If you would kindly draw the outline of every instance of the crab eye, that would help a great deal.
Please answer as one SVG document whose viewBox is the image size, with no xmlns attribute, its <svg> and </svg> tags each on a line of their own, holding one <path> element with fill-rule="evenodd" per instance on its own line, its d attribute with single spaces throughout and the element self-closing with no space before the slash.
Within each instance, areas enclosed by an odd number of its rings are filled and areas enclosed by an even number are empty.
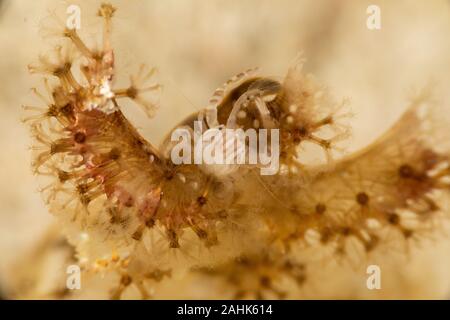
<svg viewBox="0 0 450 320">
<path fill-rule="evenodd" d="M 271 95 L 267 95 L 263 96 L 263 101 L 267 102 L 271 102 L 271 101 L 275 100 L 276 96 L 278 95 L 276 94 L 269 94 Z"/>
</svg>

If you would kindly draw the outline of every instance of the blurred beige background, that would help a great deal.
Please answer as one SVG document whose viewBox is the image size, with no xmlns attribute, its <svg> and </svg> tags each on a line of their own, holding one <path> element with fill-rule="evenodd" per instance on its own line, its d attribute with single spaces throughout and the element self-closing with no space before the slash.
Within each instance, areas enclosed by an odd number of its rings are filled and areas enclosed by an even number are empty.
<svg viewBox="0 0 450 320">
<path fill-rule="evenodd" d="M 351 119 L 354 134 L 348 148 L 354 150 L 368 144 L 393 123 L 407 106 L 407 100 L 411 93 L 432 81 L 436 82 L 436 96 L 445 106 L 449 106 L 450 60 L 450 2 L 444 0 L 422 1 L 381 1 L 293 0 L 269 1 L 265 0 L 163 1 L 125 0 L 112 2 L 118 9 L 114 23 L 114 40 L 120 84 L 142 62 L 159 68 L 161 82 L 165 87 L 161 101 L 161 107 L 155 119 L 145 119 L 137 108 L 125 106 L 126 112 L 147 138 L 157 144 L 172 126 L 189 114 L 205 106 L 211 93 L 231 76 L 248 68 L 258 66 L 263 74 L 281 78 L 298 52 L 302 51 L 307 60 L 305 68 L 328 86 L 336 98 L 349 97 L 355 117 Z M 93 17 L 100 1 L 3 0 L 0 9 L 0 241 L 0 290 L 8 293 L 10 280 L 14 275 L 14 264 L 20 256 L 26 255 L 38 241 L 52 220 L 37 192 L 38 185 L 30 170 L 30 141 L 26 127 L 19 121 L 23 115 L 20 105 L 36 102 L 30 91 L 31 87 L 40 85 L 39 77 L 28 75 L 27 65 L 48 48 L 48 41 L 41 38 L 40 25 L 52 11 L 63 13 L 68 4 L 79 4 L 82 11 L 82 34 L 90 40 L 100 28 Z M 442 297 L 449 288 L 450 274 L 449 243 L 439 243 L 424 251 L 423 255 L 401 271 L 402 278 L 392 287 L 405 297 Z M 366 26 L 366 9 L 371 3 L 381 7 L 381 30 L 368 30 Z"/>
</svg>

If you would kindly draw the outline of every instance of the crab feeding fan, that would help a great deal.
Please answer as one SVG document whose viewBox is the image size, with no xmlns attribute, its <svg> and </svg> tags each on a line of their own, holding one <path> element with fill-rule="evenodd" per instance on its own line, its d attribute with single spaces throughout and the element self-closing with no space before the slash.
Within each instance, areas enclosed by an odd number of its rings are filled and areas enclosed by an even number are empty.
<svg viewBox="0 0 450 320">
<path fill-rule="evenodd" d="M 228 130 L 276 130 L 279 144 L 279 170 L 273 175 L 260 175 L 259 164 L 219 164 L 173 163 L 171 156 L 174 146 L 168 137 L 159 149 L 143 138 L 121 112 L 120 99 L 131 99 L 141 106 L 148 115 L 153 115 L 156 105 L 154 100 L 161 87 L 152 81 L 155 71 L 142 66 L 127 88 L 114 89 L 114 53 L 109 38 L 114 7 L 103 3 L 98 13 L 104 22 L 103 48 L 99 50 L 89 49 L 74 30 L 63 28 L 60 34 L 65 42 L 49 57 L 41 57 L 38 64 L 29 66 L 32 72 L 40 72 L 58 79 L 56 86 L 45 81 L 49 97 L 36 93 L 46 104 L 45 108 L 25 107 L 40 112 L 27 119 L 35 140 L 33 167 L 35 172 L 51 180 L 41 190 L 53 213 L 58 216 L 70 242 L 76 247 L 79 260 L 88 272 L 98 270 L 119 272 L 121 279 L 113 296 L 117 297 L 133 283 L 146 298 L 148 281 L 158 281 L 179 272 L 192 271 L 220 275 L 238 287 L 236 297 L 267 292 L 283 298 L 293 290 L 278 284 L 287 277 L 300 286 L 306 281 L 305 267 L 316 263 L 318 254 L 323 259 L 340 257 L 355 259 L 384 246 L 405 245 L 417 237 L 434 232 L 447 210 L 443 205 L 448 189 L 448 150 L 437 150 L 432 143 L 432 133 L 423 125 L 431 114 L 425 94 L 419 96 L 396 125 L 379 140 L 363 150 L 340 160 L 332 160 L 339 142 L 348 135 L 348 127 L 341 121 L 346 116 L 344 103 L 336 104 L 312 76 L 302 73 L 302 61 L 298 58 L 282 82 L 258 75 L 254 69 L 236 75 L 215 91 L 207 108 L 189 117 L 173 130 L 182 128 L 195 134 L 195 121 L 202 124 L 202 131 L 212 129 L 222 132 Z M 323 164 L 314 165 L 301 160 L 307 145 L 317 145 L 325 155 Z M 83 79 L 77 79 L 72 72 L 75 52 L 81 56 L 80 68 Z M 235 270 L 245 277 L 237 282 Z M 245 147 L 251 143 L 244 138 Z"/>
</svg>

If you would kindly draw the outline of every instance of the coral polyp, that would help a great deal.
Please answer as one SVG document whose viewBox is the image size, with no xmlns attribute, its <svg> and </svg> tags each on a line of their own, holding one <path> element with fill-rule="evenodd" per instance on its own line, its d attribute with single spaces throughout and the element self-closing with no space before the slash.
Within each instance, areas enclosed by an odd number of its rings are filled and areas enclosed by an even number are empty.
<svg viewBox="0 0 450 320">
<path fill-rule="evenodd" d="M 435 112 L 425 89 L 411 102 L 409 109 L 388 132 L 363 150 L 342 157 L 341 143 L 349 136 L 350 128 L 346 121 L 350 114 L 346 98 L 339 102 L 311 75 L 304 74 L 302 57 L 295 60 L 282 81 L 263 76 L 254 68 L 232 77 L 215 91 L 203 110 L 192 115 L 169 132 L 182 128 L 193 132 L 195 121 L 202 122 L 204 131 L 208 129 L 275 130 L 279 133 L 279 170 L 273 175 L 260 175 L 261 164 L 248 164 L 198 165 L 194 163 L 173 163 L 171 153 L 174 146 L 168 137 L 159 148 L 144 138 L 122 112 L 121 101 L 131 99 L 150 117 L 156 112 L 162 86 L 156 79 L 156 69 L 141 66 L 126 88 L 115 88 L 116 75 L 114 46 L 110 39 L 115 8 L 104 3 L 97 13 L 104 23 L 101 49 L 90 49 L 73 28 L 60 32 L 61 42 L 52 55 L 41 57 L 37 64 L 30 65 L 30 72 L 45 74 L 46 94 L 33 90 L 47 106 L 24 108 L 35 113 L 26 119 L 35 141 L 33 148 L 33 169 L 43 180 L 42 192 L 51 212 L 57 217 L 65 236 L 76 251 L 77 262 L 91 282 L 101 273 L 110 298 L 132 297 L 145 298 L 158 297 L 158 285 L 169 281 L 188 283 L 199 278 L 219 280 L 219 286 L 231 287 L 232 298 L 300 298 L 308 296 L 306 287 L 316 282 L 315 269 L 326 263 L 366 265 L 368 257 L 378 258 L 393 254 L 391 248 L 408 247 L 437 232 L 448 216 L 449 166 L 448 159 L 450 151 L 435 148 L 433 134 L 423 125 Z M 308 154 L 308 145 L 317 147 L 322 160 L 312 164 L 303 158 Z"/>
</svg>

